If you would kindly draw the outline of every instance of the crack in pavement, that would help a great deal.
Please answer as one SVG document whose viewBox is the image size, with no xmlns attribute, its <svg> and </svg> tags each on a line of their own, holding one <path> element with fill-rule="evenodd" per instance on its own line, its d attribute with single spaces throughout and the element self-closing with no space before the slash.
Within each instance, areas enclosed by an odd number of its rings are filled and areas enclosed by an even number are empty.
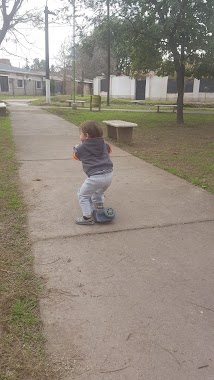
<svg viewBox="0 0 214 380">
<path fill-rule="evenodd" d="M 128 228 L 114 230 L 108 231 L 93 232 L 89 232 L 70 235 L 60 235 L 52 237 L 33 239 L 32 243 L 34 244 L 40 242 L 50 241 L 53 240 L 70 239 L 78 237 L 89 236 L 94 235 L 92 236 L 110 234 L 123 232 L 134 231 L 146 230 L 159 229 L 177 226 L 181 226 L 197 224 L 214 222 L 214 219 L 208 219 L 206 220 L 202 220 L 185 222 L 181 223 L 171 223 L 159 225 L 149 226 L 140 227 Z"/>
</svg>

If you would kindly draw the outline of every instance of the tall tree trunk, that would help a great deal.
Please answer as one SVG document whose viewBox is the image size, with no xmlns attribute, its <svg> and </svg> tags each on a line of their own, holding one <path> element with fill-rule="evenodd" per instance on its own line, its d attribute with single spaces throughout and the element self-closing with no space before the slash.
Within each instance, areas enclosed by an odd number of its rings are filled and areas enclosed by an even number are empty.
<svg viewBox="0 0 214 380">
<path fill-rule="evenodd" d="M 177 122 L 178 124 L 182 124 L 184 123 L 183 112 L 183 107 L 184 89 L 184 82 L 185 70 L 185 66 L 184 64 L 180 64 L 176 71 L 177 77 L 177 89 L 178 93 L 177 102 Z"/>
</svg>

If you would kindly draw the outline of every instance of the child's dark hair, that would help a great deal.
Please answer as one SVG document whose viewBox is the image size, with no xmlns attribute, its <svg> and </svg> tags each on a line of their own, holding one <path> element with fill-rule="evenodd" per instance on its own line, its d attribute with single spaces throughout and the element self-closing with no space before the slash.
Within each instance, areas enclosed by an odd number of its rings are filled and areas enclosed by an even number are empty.
<svg viewBox="0 0 214 380">
<path fill-rule="evenodd" d="M 102 129 L 96 122 L 92 121 L 86 121 L 82 123 L 79 128 L 80 130 L 83 134 L 87 134 L 92 138 L 98 137 L 102 137 L 103 135 L 103 131 Z"/>
</svg>

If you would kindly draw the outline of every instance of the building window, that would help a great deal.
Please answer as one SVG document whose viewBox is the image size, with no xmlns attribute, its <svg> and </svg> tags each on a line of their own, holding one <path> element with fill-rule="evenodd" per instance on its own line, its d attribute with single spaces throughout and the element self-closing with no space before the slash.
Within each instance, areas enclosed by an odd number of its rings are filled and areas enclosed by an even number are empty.
<svg viewBox="0 0 214 380">
<path fill-rule="evenodd" d="M 36 81 L 36 87 L 37 89 L 41 89 L 42 87 L 42 82 L 40 81 Z"/>
<path fill-rule="evenodd" d="M 9 76 L 0 76 L 0 92 L 9 92 L 8 77 Z"/>
<path fill-rule="evenodd" d="M 23 80 L 18 79 L 18 88 L 23 88 Z"/>
</svg>

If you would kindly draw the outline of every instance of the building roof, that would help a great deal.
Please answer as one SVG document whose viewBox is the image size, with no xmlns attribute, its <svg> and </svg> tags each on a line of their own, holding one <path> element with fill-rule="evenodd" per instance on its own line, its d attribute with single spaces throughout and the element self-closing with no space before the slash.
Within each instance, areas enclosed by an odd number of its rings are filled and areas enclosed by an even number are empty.
<svg viewBox="0 0 214 380">
<path fill-rule="evenodd" d="M 13 66 L 9 64 L 6 64 L 0 63 L 0 71 L 11 72 L 21 73 L 25 73 L 27 74 L 32 73 L 31 71 L 26 69 L 27 68 L 18 68 Z"/>
<path fill-rule="evenodd" d="M 46 75 L 47 74 L 43 71 L 39 71 L 29 70 L 25 68 L 18 68 L 11 65 L 10 64 L 0 63 L 0 72 L 16 73 L 20 73 L 32 76 L 41 76 L 45 77 Z M 50 71 L 50 78 L 54 79 L 55 80 L 62 81 L 62 75 L 59 71 L 58 73 L 53 72 L 51 73 Z M 93 81 L 86 79 L 85 78 L 84 83 L 93 83 Z M 81 82 L 81 80 L 76 79 L 75 81 L 77 82 Z M 71 79 L 71 77 L 70 76 L 66 76 L 67 78 Z"/>
<path fill-rule="evenodd" d="M 41 76 L 45 77 L 46 75 L 45 71 L 39 71 L 29 70 L 25 68 L 18 68 L 13 66 L 9 64 L 0 63 L 0 72 L 16 73 L 20 73 L 32 76 Z M 58 74 L 54 74 L 50 73 L 50 76 L 57 80 L 57 79 L 60 80 L 59 76 L 56 75 Z"/>
</svg>

